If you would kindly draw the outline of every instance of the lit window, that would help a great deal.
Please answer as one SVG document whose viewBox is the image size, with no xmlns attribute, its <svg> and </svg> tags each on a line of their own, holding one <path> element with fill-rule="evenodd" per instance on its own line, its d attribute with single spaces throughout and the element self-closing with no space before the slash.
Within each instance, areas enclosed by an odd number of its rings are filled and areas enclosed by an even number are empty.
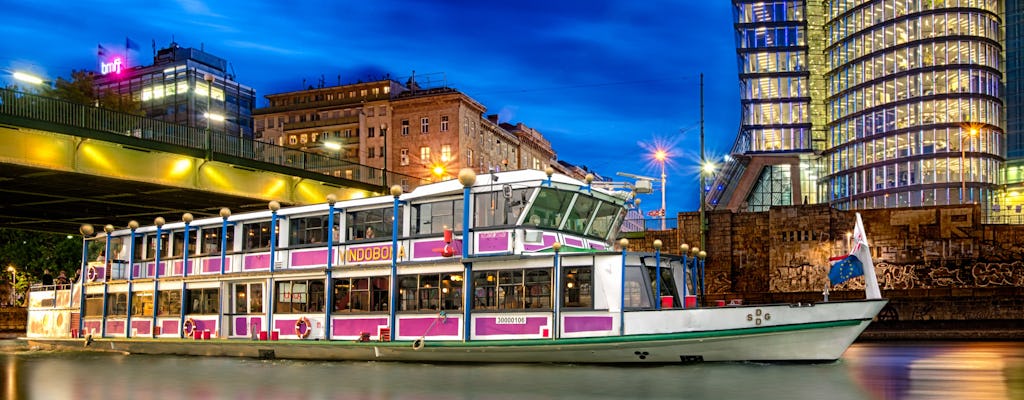
<svg viewBox="0 0 1024 400">
<path fill-rule="evenodd" d="M 300 140 L 302 144 L 306 144 L 308 141 L 308 135 L 306 134 L 302 134 L 301 136 L 301 140 Z"/>
<path fill-rule="evenodd" d="M 429 163 L 430 161 L 430 147 L 420 147 L 420 156 L 421 162 L 425 163 Z"/>
<path fill-rule="evenodd" d="M 297 144 L 298 140 L 296 136 L 292 135 L 290 136 L 289 137 L 289 142 L 292 146 L 293 145 Z"/>
<path fill-rule="evenodd" d="M 444 145 L 442 146 L 441 155 L 441 161 L 444 162 L 448 162 L 451 158 L 451 146 L 449 145 Z"/>
</svg>

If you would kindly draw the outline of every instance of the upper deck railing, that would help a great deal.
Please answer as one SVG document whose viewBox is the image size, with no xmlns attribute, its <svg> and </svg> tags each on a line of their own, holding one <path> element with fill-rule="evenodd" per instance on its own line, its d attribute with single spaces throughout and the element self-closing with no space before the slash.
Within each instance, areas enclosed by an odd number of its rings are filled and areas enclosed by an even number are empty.
<svg viewBox="0 0 1024 400">
<path fill-rule="evenodd" d="M 0 117 L 26 127 L 82 136 L 150 149 L 184 153 L 253 168 L 269 170 L 282 169 L 287 173 L 339 184 L 354 186 L 373 191 L 383 191 L 387 186 L 404 178 L 413 185 L 420 180 L 404 175 L 385 171 L 338 158 L 303 151 L 196 127 L 175 124 L 131 114 L 89 106 L 0 87 Z"/>
</svg>

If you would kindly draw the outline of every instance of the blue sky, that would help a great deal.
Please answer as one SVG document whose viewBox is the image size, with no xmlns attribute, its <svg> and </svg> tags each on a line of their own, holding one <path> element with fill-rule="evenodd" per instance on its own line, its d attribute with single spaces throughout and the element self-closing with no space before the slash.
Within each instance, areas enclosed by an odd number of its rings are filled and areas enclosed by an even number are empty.
<svg viewBox="0 0 1024 400">
<path fill-rule="evenodd" d="M 51 79 L 69 76 L 72 69 L 98 70 L 97 43 L 109 49 L 122 49 L 128 36 L 142 48 L 129 54 L 131 63 L 151 64 L 153 40 L 160 49 L 174 40 L 182 46 L 200 48 L 229 60 L 238 81 L 257 90 L 257 106 L 266 106 L 263 95 L 302 89 L 303 82 L 313 86 L 323 77 L 328 86 L 362 80 L 411 75 L 440 80 L 476 99 L 505 122 L 522 122 L 539 130 L 550 140 L 560 160 L 586 166 L 608 177 L 620 172 L 659 177 L 661 168 L 648 157 L 655 143 L 668 147 L 668 214 L 697 209 L 697 156 L 699 149 L 699 74 L 704 73 L 706 152 L 720 160 L 735 139 L 739 121 L 738 83 L 730 1 L 555 1 L 523 0 L 512 2 L 384 0 L 347 2 L 273 1 L 0 1 L 5 17 L 0 29 L 0 70 L 27 70 Z M 644 210 L 660 208 L 660 193 L 642 196 Z"/>
</svg>

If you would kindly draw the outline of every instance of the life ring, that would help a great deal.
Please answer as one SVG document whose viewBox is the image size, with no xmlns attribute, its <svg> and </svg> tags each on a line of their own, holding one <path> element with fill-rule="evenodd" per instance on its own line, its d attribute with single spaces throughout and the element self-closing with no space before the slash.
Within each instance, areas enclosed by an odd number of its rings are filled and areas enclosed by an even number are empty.
<svg viewBox="0 0 1024 400">
<path fill-rule="evenodd" d="M 308 337 L 311 333 L 312 327 L 308 318 L 304 317 L 300 317 L 296 320 L 294 329 L 295 333 L 300 339 L 304 339 Z"/>
<path fill-rule="evenodd" d="M 415 340 L 414 341 L 412 347 L 415 350 L 420 350 L 424 347 L 425 343 L 425 339 L 422 337 Z"/>
<path fill-rule="evenodd" d="M 191 318 L 187 318 L 183 324 L 183 332 L 186 337 L 192 337 L 194 333 L 195 333 L 197 329 L 196 322 Z"/>
<path fill-rule="evenodd" d="M 98 274 L 95 267 L 93 266 L 89 266 L 87 272 L 87 279 L 89 282 L 93 282 L 98 276 Z"/>
</svg>

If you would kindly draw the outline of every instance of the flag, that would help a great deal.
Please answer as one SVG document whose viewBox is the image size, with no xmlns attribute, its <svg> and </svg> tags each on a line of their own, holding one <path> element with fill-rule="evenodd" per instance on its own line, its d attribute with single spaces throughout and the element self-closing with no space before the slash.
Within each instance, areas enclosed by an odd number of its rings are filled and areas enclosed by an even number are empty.
<svg viewBox="0 0 1024 400">
<path fill-rule="evenodd" d="M 106 50 L 102 45 L 98 44 L 97 56 L 102 57 L 106 55 Z"/>
<path fill-rule="evenodd" d="M 130 39 L 131 38 L 126 37 L 126 49 L 130 50 L 132 49 L 136 50 L 140 50 L 139 44 Z"/>
<path fill-rule="evenodd" d="M 665 215 L 665 210 L 663 209 L 659 209 L 657 210 L 652 210 L 647 212 L 647 215 L 651 217 L 664 217 Z"/>
<path fill-rule="evenodd" d="M 830 282 L 834 285 L 841 283 L 851 278 L 863 275 L 865 279 L 866 298 L 871 299 L 877 299 L 881 298 L 870 250 L 861 216 L 857 212 L 855 225 L 851 239 L 853 244 L 850 252 L 847 256 L 834 257 L 830 259 L 831 267 L 829 274 Z"/>
<path fill-rule="evenodd" d="M 856 255 L 850 254 L 845 256 L 836 257 L 830 258 L 831 267 L 828 276 L 832 285 L 837 285 L 855 277 L 864 275 L 863 264 Z"/>
</svg>

